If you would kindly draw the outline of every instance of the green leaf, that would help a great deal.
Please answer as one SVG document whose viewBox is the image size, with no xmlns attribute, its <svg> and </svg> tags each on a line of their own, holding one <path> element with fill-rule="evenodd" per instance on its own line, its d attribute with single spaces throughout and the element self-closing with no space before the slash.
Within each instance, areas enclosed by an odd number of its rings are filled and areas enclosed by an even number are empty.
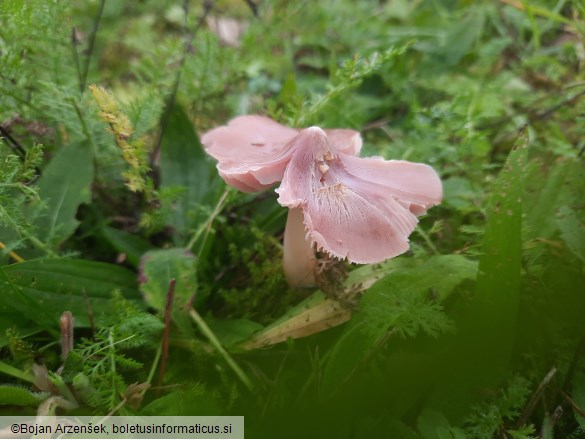
<svg viewBox="0 0 585 439">
<path fill-rule="evenodd" d="M 39 195 L 46 208 L 42 208 L 37 204 L 32 207 L 31 213 L 34 218 L 34 223 L 42 240 L 56 247 L 68 238 L 75 230 L 80 222 L 75 217 L 80 204 L 90 202 L 90 186 L 93 180 L 93 173 L 92 154 L 88 145 L 82 144 L 74 144 L 60 149 L 45 169 L 38 183 Z"/>
<path fill-rule="evenodd" d="M 19 368 L 13 366 L 2 361 L 0 361 L 0 373 L 7 375 L 12 377 L 29 383 L 34 385 L 35 379 L 33 374 L 27 371 L 24 371 Z"/>
<path fill-rule="evenodd" d="M 516 337 L 521 279 L 521 236 L 523 184 L 526 171 L 527 149 L 527 139 L 525 134 L 521 134 L 509 155 L 504 166 L 492 188 L 487 211 L 487 221 L 475 292 L 469 301 L 460 301 L 452 314 L 455 318 L 457 334 L 444 345 L 437 346 L 436 351 L 417 361 L 425 361 L 441 372 L 433 383 L 434 389 L 428 396 L 429 406 L 446 407 L 460 415 L 468 412 L 470 401 L 476 401 L 481 389 L 500 385 L 509 366 Z"/>
<path fill-rule="evenodd" d="M 464 211 L 470 211 L 475 209 L 475 203 L 478 198 L 478 194 L 473 189 L 469 180 L 459 177 L 452 177 L 443 181 L 444 201 L 455 208 Z"/>
<path fill-rule="evenodd" d="M 224 347 L 229 348 L 244 340 L 254 333 L 258 332 L 264 328 L 263 325 L 247 319 L 212 319 L 208 318 L 207 321 L 209 327 Z"/>
<path fill-rule="evenodd" d="M 548 9 L 534 5 L 530 5 L 528 1 L 523 1 L 522 4 L 524 10 L 529 14 L 531 14 L 544 17 L 559 23 L 563 23 L 569 25 L 574 24 L 571 20 L 564 17 Z"/>
<path fill-rule="evenodd" d="M 175 241 L 177 245 L 185 245 L 188 240 L 188 235 L 204 218 L 201 205 L 209 206 L 214 202 L 206 203 L 209 198 L 210 177 L 213 172 L 201 145 L 194 127 L 184 110 L 176 104 L 170 111 L 161 143 L 160 158 L 161 188 L 181 188 L 182 192 L 174 204 L 166 222 L 173 227 L 175 232 Z"/>
<path fill-rule="evenodd" d="M 571 208 L 564 206 L 559 209 L 559 214 L 556 221 L 561 232 L 561 236 L 567 246 L 575 256 L 585 263 L 585 226 L 577 217 L 575 212 Z"/>
<path fill-rule="evenodd" d="M 188 388 L 183 388 L 176 390 L 153 401 L 142 409 L 140 415 L 161 416 L 190 416 L 194 415 L 201 416 L 209 416 L 222 414 L 222 410 L 219 401 L 208 391 L 201 385 L 195 385 Z"/>
<path fill-rule="evenodd" d="M 40 331 L 41 329 L 31 321 L 23 319 L 22 315 L 16 313 L 12 311 L 0 311 L 0 348 L 8 344 L 8 339 L 6 336 L 7 329 L 16 328 L 20 336 L 26 337 Z"/>
<path fill-rule="evenodd" d="M 5 405 L 28 406 L 35 407 L 39 405 L 39 403 L 46 399 L 50 395 L 47 393 L 42 393 L 32 392 L 23 387 L 10 385 L 0 385 L 0 405 Z"/>
<path fill-rule="evenodd" d="M 124 297 L 141 302 L 136 283 L 136 275 L 130 271 L 117 265 L 83 260 L 51 259 L 49 260 L 34 260 L 7 266 L 0 268 L 0 284 L 4 293 L 0 298 L 0 310 L 14 309 L 23 316 L 47 328 L 57 328 L 60 315 L 65 311 L 72 311 L 76 326 L 89 326 L 88 304 L 98 325 L 102 316 L 109 310 L 108 303 L 114 290 L 120 290 Z"/>
<path fill-rule="evenodd" d="M 482 9 L 477 8 L 457 22 L 452 24 L 446 36 L 445 45 L 439 48 L 435 53 L 447 63 L 452 65 L 458 63 L 465 54 L 468 53 L 472 46 L 477 40 L 483 31 L 485 19 L 485 15 Z"/>
<path fill-rule="evenodd" d="M 568 204 L 572 204 L 574 200 L 580 197 L 585 180 L 585 174 L 581 163 L 577 159 L 563 158 L 554 162 L 545 174 L 543 170 L 544 164 L 536 162 L 531 167 L 526 178 L 525 191 L 528 195 L 523 203 L 524 207 L 527 237 L 551 239 L 559 227 L 559 223 L 556 217 L 560 208 Z"/>
<path fill-rule="evenodd" d="M 126 254 L 128 262 L 137 267 L 139 266 L 142 255 L 148 251 L 155 248 L 148 242 L 139 237 L 123 231 L 110 227 L 104 226 L 101 230 L 102 235 L 118 252 Z"/>
<path fill-rule="evenodd" d="M 38 324 L 45 329 L 56 331 L 55 328 L 57 320 L 53 318 L 44 306 L 39 306 L 35 303 L 34 298 L 22 290 L 5 271 L 5 268 L 0 267 L 0 285 L 4 294 L 0 298 L 0 310 L 5 313 L 12 312 L 18 312 L 22 316 L 31 320 Z"/>
<path fill-rule="evenodd" d="M 196 257 L 189 251 L 182 248 L 174 248 L 163 250 L 155 250 L 147 252 L 142 258 L 140 275 L 141 289 L 148 305 L 161 312 L 165 311 L 167 295 L 172 278 L 176 279 L 174 298 L 174 309 L 182 308 L 192 299 L 197 289 L 196 264 Z"/>
<path fill-rule="evenodd" d="M 419 431 L 424 439 L 463 439 L 467 438 L 464 432 L 459 429 L 451 427 L 449 422 L 443 413 L 429 408 L 424 408 L 417 420 L 417 427 Z"/>
<path fill-rule="evenodd" d="M 493 188 L 488 210 L 488 218 L 479 266 L 479 273 L 474 296 L 459 329 L 461 334 L 465 334 L 462 354 L 467 360 L 476 364 L 481 359 L 485 361 L 484 368 L 490 370 L 484 378 L 490 383 L 495 384 L 508 365 L 514 344 L 520 292 L 521 266 L 521 238 L 523 183 L 526 170 L 527 150 L 527 137 L 522 133 L 510 154 Z"/>
</svg>

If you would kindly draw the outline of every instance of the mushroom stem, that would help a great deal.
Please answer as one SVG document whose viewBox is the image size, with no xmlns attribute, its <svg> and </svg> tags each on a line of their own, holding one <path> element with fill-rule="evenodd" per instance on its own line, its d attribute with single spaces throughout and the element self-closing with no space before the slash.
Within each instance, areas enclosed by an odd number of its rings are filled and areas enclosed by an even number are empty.
<svg viewBox="0 0 585 439">
<path fill-rule="evenodd" d="M 291 287 L 305 287 L 314 286 L 316 282 L 314 272 L 317 262 L 316 256 L 311 244 L 306 238 L 306 232 L 304 222 L 303 213 L 301 208 L 291 208 L 288 212 L 287 221 L 285 229 L 283 251 L 283 266 L 286 279 Z"/>
</svg>

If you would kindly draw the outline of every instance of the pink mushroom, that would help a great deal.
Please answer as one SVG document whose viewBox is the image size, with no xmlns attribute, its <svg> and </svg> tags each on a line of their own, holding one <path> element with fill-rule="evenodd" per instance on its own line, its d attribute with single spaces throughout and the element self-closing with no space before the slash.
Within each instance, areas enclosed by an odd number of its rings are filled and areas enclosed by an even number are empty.
<svg viewBox="0 0 585 439">
<path fill-rule="evenodd" d="M 428 165 L 396 160 L 387 161 L 381 158 L 357 158 L 362 144 L 359 133 L 350 129 L 326 130 L 316 127 L 299 130 L 286 127 L 262 116 L 242 116 L 234 119 L 226 126 L 213 129 L 201 138 L 208 153 L 218 160 L 218 171 L 227 184 L 247 192 L 260 191 L 282 180 L 277 190 L 279 204 L 289 207 L 284 243 L 283 263 L 286 277 L 291 286 L 314 285 L 315 249 L 326 253 L 333 257 L 356 263 L 376 263 L 408 251 L 408 237 L 418 222 L 417 217 L 442 200 L 442 186 L 437 173 Z"/>
</svg>

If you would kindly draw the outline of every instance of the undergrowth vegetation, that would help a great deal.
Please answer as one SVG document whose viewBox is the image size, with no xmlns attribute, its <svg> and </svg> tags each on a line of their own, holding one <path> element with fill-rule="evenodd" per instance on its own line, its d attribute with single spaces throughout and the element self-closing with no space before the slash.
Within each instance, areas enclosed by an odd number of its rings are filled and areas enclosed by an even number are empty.
<svg viewBox="0 0 585 439">
<path fill-rule="evenodd" d="M 0 8 L 0 414 L 245 415 L 246 437 L 422 438 L 427 439 L 585 437 L 585 166 L 585 6 L 579 0 L 483 1 L 427 0 L 223 1 L 2 0 Z M 289 289 L 282 273 L 282 235 L 287 213 L 272 190 L 248 195 L 227 187 L 198 142 L 201 134 L 239 114 L 258 113 L 294 127 L 352 128 L 363 133 L 365 154 L 430 164 L 442 176 L 444 201 L 421 218 L 406 254 L 371 267 L 334 263 L 320 289 Z"/>
</svg>

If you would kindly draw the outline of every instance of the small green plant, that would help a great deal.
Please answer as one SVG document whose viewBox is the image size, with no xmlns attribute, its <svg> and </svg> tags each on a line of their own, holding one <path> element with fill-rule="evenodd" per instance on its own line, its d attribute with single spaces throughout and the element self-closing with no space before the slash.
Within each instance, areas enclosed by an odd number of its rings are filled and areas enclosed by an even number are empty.
<svg viewBox="0 0 585 439">
<path fill-rule="evenodd" d="M 18 238 L 11 243 L 13 247 L 19 246 L 20 240 L 25 240 L 40 248 L 46 247 L 36 236 L 31 223 L 27 218 L 23 210 L 23 205 L 32 200 L 38 200 L 38 193 L 34 186 L 34 181 L 37 176 L 37 170 L 42 160 L 43 149 L 41 145 L 36 145 L 25 152 L 23 157 L 10 152 L 6 143 L 0 139 L 0 159 L 3 163 L 0 167 L 0 230 L 4 229 L 9 233 L 13 233 Z M 5 247 L 6 243 L 1 243 Z"/>
<path fill-rule="evenodd" d="M 464 422 L 464 429 L 469 438 L 478 438 L 492 437 L 501 432 L 511 420 L 518 419 L 521 415 L 522 409 L 525 405 L 531 392 L 531 387 L 529 382 L 522 377 L 516 376 L 511 379 L 507 388 L 500 390 L 496 396 L 482 404 L 473 406 L 471 412 Z M 534 437 L 535 430 L 533 426 L 527 425 L 521 431 L 514 428 L 509 428 L 506 433 L 515 438 Z"/>
<path fill-rule="evenodd" d="M 126 301 L 118 295 L 112 301 L 113 314 L 108 323 L 98 330 L 94 337 L 82 340 L 69 355 L 65 363 L 64 376 L 70 377 L 74 388 L 79 392 L 84 403 L 101 410 L 112 410 L 118 407 L 121 402 L 126 402 L 130 395 L 130 383 L 124 375 L 128 373 L 135 373 L 149 366 L 136 359 L 129 356 L 128 352 L 137 353 L 137 348 L 142 348 L 142 355 L 145 349 L 155 352 L 160 339 L 163 324 L 159 319 L 136 308 L 136 306 Z M 142 372 L 136 382 L 148 382 L 149 377 Z M 145 361 L 149 356 L 140 355 Z"/>
</svg>

